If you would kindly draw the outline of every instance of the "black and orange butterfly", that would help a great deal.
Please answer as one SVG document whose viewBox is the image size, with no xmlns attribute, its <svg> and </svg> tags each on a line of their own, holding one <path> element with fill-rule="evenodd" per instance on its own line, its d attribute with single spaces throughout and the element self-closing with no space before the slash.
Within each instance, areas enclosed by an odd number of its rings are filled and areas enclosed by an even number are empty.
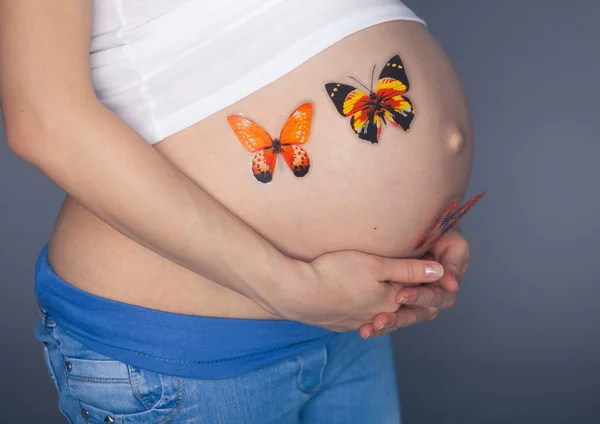
<svg viewBox="0 0 600 424">
<path fill-rule="evenodd" d="M 346 117 L 351 116 L 350 125 L 359 138 L 374 143 L 378 143 L 382 123 L 387 124 L 386 120 L 389 120 L 391 124 L 406 131 L 408 130 L 414 117 L 414 108 L 410 100 L 402 95 L 409 90 L 409 84 L 401 58 L 397 55 L 390 59 L 379 75 L 376 92 L 372 90 L 373 81 L 371 81 L 371 88 L 364 87 L 369 91 L 368 95 L 352 86 L 338 83 L 329 83 L 324 86 L 340 114 Z"/>
<path fill-rule="evenodd" d="M 303 177 L 309 172 L 310 160 L 306 151 L 299 146 L 307 142 L 310 132 L 312 116 L 312 104 L 306 103 L 298 107 L 288 118 L 281 131 L 279 139 L 272 139 L 264 129 L 250 119 L 237 115 L 228 115 L 227 120 L 241 143 L 247 151 L 252 153 L 256 152 L 252 160 L 252 171 L 256 179 L 265 184 L 272 180 L 278 154 L 281 154 L 283 158 L 296 177 Z"/>
<path fill-rule="evenodd" d="M 459 207 L 460 203 L 460 199 L 455 199 L 448 202 L 442 211 L 437 217 L 425 236 L 418 243 L 415 247 L 415 250 L 418 250 L 422 247 L 427 244 L 431 246 L 435 245 L 441 238 L 455 227 L 463 216 L 486 194 L 482 192 L 472 198 Z"/>
</svg>

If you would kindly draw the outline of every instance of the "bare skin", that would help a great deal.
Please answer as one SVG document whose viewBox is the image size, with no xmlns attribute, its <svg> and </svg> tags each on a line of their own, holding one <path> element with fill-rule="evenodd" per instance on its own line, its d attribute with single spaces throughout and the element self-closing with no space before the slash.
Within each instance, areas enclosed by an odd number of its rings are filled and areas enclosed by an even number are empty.
<svg viewBox="0 0 600 424">
<path fill-rule="evenodd" d="M 369 29 L 349 37 L 273 84 L 203 121 L 158 143 L 155 148 L 181 171 L 288 256 L 310 261 L 328 251 L 355 250 L 391 257 L 417 257 L 412 248 L 442 204 L 453 196 L 463 194 L 467 183 L 472 147 L 470 133 L 465 133 L 461 155 L 452 154 L 447 144 L 456 144 L 458 128 L 469 130 L 468 117 L 454 74 L 424 28 L 416 23 L 397 22 Z M 249 299 L 173 264 L 109 228 L 69 197 L 65 202 L 50 242 L 50 262 L 64 279 L 87 291 L 117 300 L 175 312 L 215 316 L 259 318 L 275 318 Z M 360 140 L 352 133 L 348 120 L 337 115 L 322 86 L 329 79 L 343 79 L 349 73 L 368 83 L 372 63 L 381 66 L 396 52 L 402 52 L 411 85 L 410 96 L 418 110 L 412 129 L 405 133 L 389 125 L 383 129 L 380 144 L 375 146 Z M 307 177 L 298 179 L 285 169 L 276 169 L 273 183 L 266 186 L 257 182 L 248 170 L 249 156 L 226 123 L 227 114 L 242 112 L 276 136 L 287 116 L 299 103 L 309 100 L 314 104 L 313 130 L 306 148 L 313 160 L 313 167 Z M 381 47 L 357 62 L 349 46 L 359 51 L 370 44 Z M 377 40 L 392 36 L 399 43 L 390 46 Z"/>
<path fill-rule="evenodd" d="M 378 329 L 383 319 L 393 328 L 400 321 L 396 293 L 403 285 L 380 284 L 376 289 L 372 282 L 393 281 L 406 284 L 434 281 L 440 276 L 426 276 L 423 269 L 432 262 L 383 260 L 389 258 L 418 258 L 426 252 L 411 249 L 448 199 L 464 195 L 470 171 L 473 142 L 468 112 L 460 84 L 446 56 L 422 25 L 406 21 L 379 25 L 346 38 L 274 83 L 233 105 L 149 148 L 127 127 L 93 99 L 86 68 L 83 41 L 47 59 L 56 65 L 43 75 L 19 76 L 23 90 L 1 93 L 9 142 L 14 151 L 44 172 L 68 192 L 50 240 L 49 259 L 57 274 L 74 286 L 106 298 L 167 311 L 197 315 L 263 319 L 294 319 L 336 330 L 355 329 L 382 313 L 371 326 Z M 392 55 L 401 54 L 411 85 L 409 96 L 418 110 L 412 128 L 406 133 L 390 126 L 384 127 L 379 146 L 358 140 L 327 98 L 323 84 L 350 75 L 368 83 L 372 65 L 382 66 Z M 286 169 L 276 169 L 274 182 L 266 186 L 255 181 L 248 169 L 249 154 L 242 148 L 224 119 L 228 114 L 243 112 L 276 136 L 289 112 L 305 100 L 313 103 L 315 110 L 311 138 L 305 147 L 314 162 L 309 175 L 299 180 Z M 457 278 L 447 276 L 445 288 L 414 288 L 412 305 L 446 307 L 453 303 Z M 84 7 L 68 1 L 63 6 L 70 13 L 46 11 L 68 25 L 89 14 L 89 2 Z M 88 26 L 60 30 L 48 44 L 64 46 L 73 35 L 89 32 Z M 29 18 L 27 8 L 6 0 L 0 13 L 18 20 Z M 420 314 L 411 313 L 408 322 L 431 317 L 437 312 L 425 310 Z M 18 79 L 5 68 L 1 87 Z M 32 37 L 15 29 L 9 34 L 17 39 Z M 122 173 L 97 165 L 100 157 Z M 43 57 L 42 51 L 32 51 L 28 57 Z M 32 0 L 30 7 L 50 8 Z M 20 69 L 33 68 L 26 58 Z M 371 331 L 369 326 L 361 328 L 363 335 Z M 80 57 L 70 59 L 74 49 Z"/>
</svg>

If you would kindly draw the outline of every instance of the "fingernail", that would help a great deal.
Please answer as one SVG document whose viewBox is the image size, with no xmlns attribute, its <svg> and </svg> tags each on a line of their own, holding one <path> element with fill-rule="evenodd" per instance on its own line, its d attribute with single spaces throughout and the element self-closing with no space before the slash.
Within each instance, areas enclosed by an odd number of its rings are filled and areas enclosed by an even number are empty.
<svg viewBox="0 0 600 424">
<path fill-rule="evenodd" d="M 425 274 L 427 278 L 441 278 L 443 274 L 443 267 L 439 264 L 433 263 L 425 266 Z"/>
<path fill-rule="evenodd" d="M 458 281 L 459 283 L 458 276 L 455 274 L 453 274 L 453 280 L 454 278 L 453 285 L 455 290 L 458 290 L 459 286 Z"/>
<path fill-rule="evenodd" d="M 414 293 L 410 291 L 408 291 L 401 294 L 399 299 L 397 299 L 396 303 L 406 304 L 410 304 L 410 303 L 414 302 L 416 297 Z"/>
<path fill-rule="evenodd" d="M 383 330 L 386 326 L 386 324 L 383 324 L 378 328 L 375 330 L 379 331 Z"/>
<path fill-rule="evenodd" d="M 402 295 L 397 301 L 397 303 L 404 304 L 408 304 L 415 301 L 414 297 L 411 297 L 411 295 Z"/>
<path fill-rule="evenodd" d="M 371 333 L 372 332 L 368 332 L 366 336 L 364 338 L 366 339 L 370 337 Z"/>
</svg>

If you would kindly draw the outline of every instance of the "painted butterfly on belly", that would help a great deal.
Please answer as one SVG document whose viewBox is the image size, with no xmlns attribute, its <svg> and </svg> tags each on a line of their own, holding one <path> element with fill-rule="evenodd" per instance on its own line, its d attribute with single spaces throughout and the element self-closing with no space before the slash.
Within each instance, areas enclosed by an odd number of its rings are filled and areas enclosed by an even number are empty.
<svg viewBox="0 0 600 424">
<path fill-rule="evenodd" d="M 309 172 L 310 160 L 306 151 L 299 146 L 307 142 L 310 132 L 312 113 L 312 104 L 306 103 L 298 107 L 288 118 L 283 127 L 279 139 L 272 139 L 264 129 L 250 119 L 237 115 L 228 115 L 227 121 L 243 146 L 247 151 L 252 153 L 256 152 L 252 160 L 252 171 L 256 179 L 265 184 L 272 180 L 277 158 L 280 153 L 283 158 L 296 177 L 303 177 Z"/>
<path fill-rule="evenodd" d="M 448 202 L 443 210 L 436 218 L 433 224 L 423 239 L 415 246 L 415 250 L 418 250 L 426 244 L 435 245 L 443 236 L 454 228 L 462 217 L 485 195 L 485 191 L 475 196 L 459 207 L 460 202 L 459 199 L 455 199 Z"/>
<path fill-rule="evenodd" d="M 382 123 L 387 124 L 386 119 L 393 125 L 406 131 L 409 129 L 415 113 L 414 108 L 410 100 L 402 95 L 410 89 L 404 66 L 399 56 L 397 55 L 390 59 L 380 74 L 376 91 L 372 91 L 372 80 L 370 89 L 365 87 L 369 91 L 369 95 L 352 86 L 338 83 L 329 83 L 325 85 L 327 91 L 338 111 L 342 116 L 351 117 L 350 124 L 353 130 L 360 139 L 367 140 L 374 144 L 378 143 Z"/>
</svg>

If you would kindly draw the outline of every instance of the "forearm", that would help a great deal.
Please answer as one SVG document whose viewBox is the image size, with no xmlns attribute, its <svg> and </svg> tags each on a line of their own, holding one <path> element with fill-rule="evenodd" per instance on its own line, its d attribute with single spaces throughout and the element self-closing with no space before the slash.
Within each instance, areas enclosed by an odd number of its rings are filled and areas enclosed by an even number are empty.
<svg viewBox="0 0 600 424">
<path fill-rule="evenodd" d="M 14 125 L 21 130 L 12 136 L 26 141 L 19 142 L 18 154 L 40 170 L 97 216 L 123 234 L 164 257 L 252 299 L 264 307 L 265 297 L 283 270 L 293 266 L 293 261 L 282 254 L 182 174 L 126 124 L 95 100 L 80 101 L 76 104 L 56 103 L 52 107 L 26 106 L 35 110 L 25 110 L 23 122 Z M 58 113 L 50 109 L 62 109 Z"/>
<path fill-rule="evenodd" d="M 151 250 L 201 275 L 251 298 L 264 307 L 266 293 L 272 294 L 279 275 L 290 275 L 290 268 L 302 265 L 284 256 L 183 175 L 134 131 L 98 101 L 93 90 L 89 59 L 93 4 L 91 0 L 64 0 L 58 3 L 39 0 L 0 0 L 0 100 L 8 143 L 16 154 L 34 165 L 93 213 L 118 231 Z"/>
</svg>

